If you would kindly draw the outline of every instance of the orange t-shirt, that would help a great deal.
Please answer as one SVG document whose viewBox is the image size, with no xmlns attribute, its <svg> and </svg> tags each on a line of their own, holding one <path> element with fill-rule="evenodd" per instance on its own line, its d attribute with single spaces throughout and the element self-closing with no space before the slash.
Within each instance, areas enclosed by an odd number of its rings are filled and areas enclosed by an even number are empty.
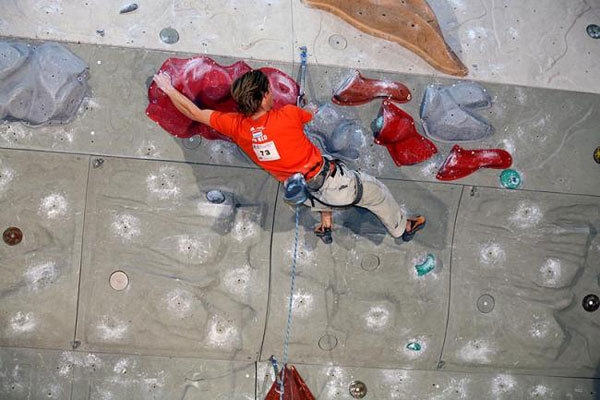
<svg viewBox="0 0 600 400">
<path fill-rule="evenodd" d="M 309 112 L 292 105 L 287 105 L 277 110 L 271 110 L 256 120 L 238 113 L 227 113 L 216 111 L 212 113 L 210 120 L 211 127 L 230 138 L 259 166 L 271 174 L 278 180 L 282 182 L 295 173 L 301 172 L 308 179 L 318 172 L 318 167 L 322 161 L 321 151 L 304 134 L 303 125 L 311 120 L 312 116 Z"/>
</svg>

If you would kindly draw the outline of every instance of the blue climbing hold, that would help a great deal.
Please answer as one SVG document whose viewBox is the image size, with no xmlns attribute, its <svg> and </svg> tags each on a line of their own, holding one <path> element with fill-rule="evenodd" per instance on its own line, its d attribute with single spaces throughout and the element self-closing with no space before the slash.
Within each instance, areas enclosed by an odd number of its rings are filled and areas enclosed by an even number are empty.
<svg viewBox="0 0 600 400">
<path fill-rule="evenodd" d="M 423 262 L 416 265 L 415 266 L 416 271 L 418 276 L 423 276 L 430 272 L 435 268 L 436 264 L 436 259 L 434 255 L 430 254 L 428 254 Z"/>
<path fill-rule="evenodd" d="M 594 39 L 599 39 L 600 37 L 600 26 L 599 26 L 595 24 L 591 24 L 586 27 L 586 30 L 589 36 Z"/>
<path fill-rule="evenodd" d="M 516 170 L 510 169 L 505 169 L 500 175 L 500 181 L 503 187 L 510 189 L 516 189 L 521 185 L 522 181 L 520 174 Z"/>
</svg>

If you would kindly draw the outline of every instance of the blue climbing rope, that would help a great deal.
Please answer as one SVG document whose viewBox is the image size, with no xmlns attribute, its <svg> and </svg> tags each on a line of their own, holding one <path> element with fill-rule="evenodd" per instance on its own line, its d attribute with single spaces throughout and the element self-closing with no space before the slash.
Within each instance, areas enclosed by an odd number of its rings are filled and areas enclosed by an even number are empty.
<svg viewBox="0 0 600 400">
<path fill-rule="evenodd" d="M 301 206 L 297 205 L 295 211 L 295 238 L 291 271 L 291 278 L 290 293 L 288 307 L 288 312 L 283 349 L 282 376 L 280 382 L 280 400 L 284 400 L 284 386 L 286 366 L 288 359 L 288 350 L 291 330 L 292 320 L 293 296 L 295 289 L 296 266 L 298 249 L 299 235 L 299 212 Z"/>
</svg>

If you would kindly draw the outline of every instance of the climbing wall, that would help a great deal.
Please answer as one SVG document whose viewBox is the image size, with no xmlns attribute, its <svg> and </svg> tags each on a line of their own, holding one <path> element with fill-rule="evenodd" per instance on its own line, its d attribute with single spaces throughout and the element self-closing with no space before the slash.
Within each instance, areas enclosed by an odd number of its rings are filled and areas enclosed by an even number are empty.
<svg viewBox="0 0 600 400">
<path fill-rule="evenodd" d="M 0 268 L 6 278 L 0 282 L 0 398 L 216 398 L 239 399 L 264 398 L 274 380 L 269 355 L 281 356 L 289 295 L 291 258 L 295 236 L 294 209 L 284 203 L 277 182 L 255 167 L 230 143 L 193 138 L 181 139 L 170 136 L 144 114 L 148 80 L 170 53 L 74 44 L 66 47 L 88 65 L 91 95 L 84 100 L 76 118 L 66 125 L 33 127 L 14 120 L 0 124 L 0 227 L 17 227 L 23 234 L 20 244 L 0 243 Z M 322 142 L 346 157 L 348 163 L 384 180 L 407 214 L 425 213 L 430 221 L 411 243 L 396 243 L 373 216 L 359 209 L 335 211 L 334 244 L 326 246 L 311 233 L 318 219 L 305 208 L 300 212 L 298 274 L 292 302 L 292 326 L 289 357 L 317 398 L 350 398 L 350 386 L 359 394 L 366 386 L 367 398 L 476 398 L 485 392 L 492 398 L 595 398 L 600 351 L 596 339 L 598 311 L 586 311 L 581 303 L 588 294 L 598 294 L 600 198 L 594 149 L 598 146 L 598 95 L 485 83 L 493 104 L 481 114 L 496 131 L 479 142 L 460 144 L 467 149 L 498 148 L 511 152 L 513 168 L 524 178 L 516 191 L 501 186 L 499 169 L 482 168 L 461 179 L 443 182 L 435 178 L 453 144 L 435 140 L 438 153 L 420 164 L 397 166 L 386 147 L 375 143 L 370 126 L 381 108 L 382 98 L 351 107 L 330 105 L 331 94 L 349 74 L 349 69 L 309 65 L 308 95 L 354 126 L 333 136 L 334 129 L 317 128 Z M 421 135 L 420 106 L 428 84 L 453 85 L 453 79 L 362 70 L 366 78 L 404 83 L 413 99 L 398 106 L 412 116 Z M 270 64 L 293 76 L 297 64 Z M 214 56 L 225 66 L 238 59 Z M 346 148 L 358 143 L 359 158 Z M 253 67 L 266 64 L 252 59 Z"/>
</svg>

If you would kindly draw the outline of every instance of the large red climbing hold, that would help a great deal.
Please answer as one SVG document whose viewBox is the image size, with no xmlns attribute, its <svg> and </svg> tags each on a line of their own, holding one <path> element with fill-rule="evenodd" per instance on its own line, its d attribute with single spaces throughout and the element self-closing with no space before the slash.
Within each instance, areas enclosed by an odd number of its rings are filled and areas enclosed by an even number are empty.
<svg viewBox="0 0 600 400">
<path fill-rule="evenodd" d="M 285 370 L 284 389 L 284 393 L 283 400 L 315 400 L 315 398 L 310 391 L 308 387 L 297 371 L 295 367 L 286 365 L 284 369 L 280 372 L 279 376 L 280 380 Z M 280 400 L 280 385 L 277 380 L 276 380 L 271 387 L 265 399 L 266 400 Z"/>
<path fill-rule="evenodd" d="M 332 98 L 332 102 L 339 105 L 351 106 L 364 104 L 376 98 L 388 98 L 400 103 L 405 103 L 409 101 L 412 96 L 409 89 L 403 84 L 396 82 L 365 78 L 361 74 L 358 70 L 353 70 L 335 91 Z"/>
<path fill-rule="evenodd" d="M 388 100 L 383 100 L 377 119 L 373 122 L 372 127 L 375 139 L 375 143 L 386 146 L 392 158 L 397 166 L 417 164 L 426 160 L 437 153 L 437 149 L 433 142 L 422 136 L 416 130 L 413 118 L 407 113 Z"/>
<path fill-rule="evenodd" d="M 458 179 L 467 176 L 481 168 L 505 169 L 510 167 L 512 163 L 512 157 L 507 151 L 500 149 L 488 149 L 466 150 L 455 144 L 435 177 L 439 180 L 448 181 Z"/>
<path fill-rule="evenodd" d="M 237 111 L 237 106 L 230 94 L 230 87 L 234 80 L 253 68 L 241 60 L 228 66 L 222 66 L 207 56 L 198 56 L 187 59 L 169 58 L 162 65 L 158 72 L 167 72 L 171 77 L 173 86 L 200 107 L 226 112 Z M 208 139 L 228 139 L 210 127 L 191 120 L 178 111 L 165 93 L 153 82 L 148 90 L 149 104 L 146 109 L 146 113 L 150 119 L 156 122 L 169 133 L 180 138 L 188 138 L 195 135 L 200 135 Z M 286 104 L 295 104 L 299 90 L 298 86 L 292 78 L 283 72 L 271 67 L 259 68 L 267 75 L 274 98 L 274 108 L 279 108 Z"/>
</svg>

